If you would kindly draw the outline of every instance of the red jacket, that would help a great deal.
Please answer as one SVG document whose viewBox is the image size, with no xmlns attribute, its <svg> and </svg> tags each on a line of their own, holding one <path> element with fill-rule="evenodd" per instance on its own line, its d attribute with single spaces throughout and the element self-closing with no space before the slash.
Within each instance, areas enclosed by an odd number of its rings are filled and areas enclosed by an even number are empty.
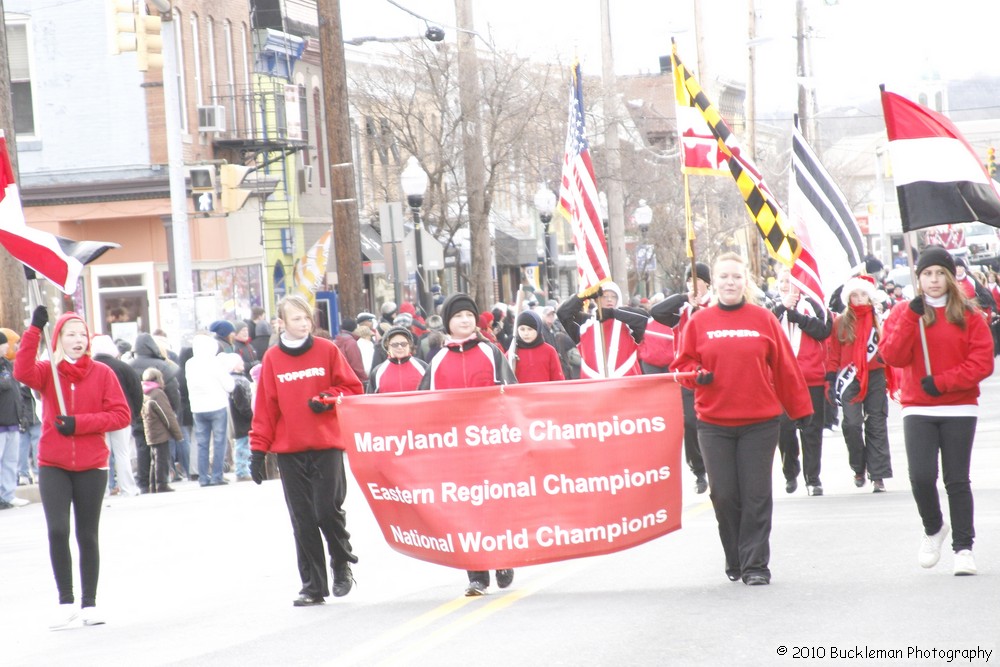
<svg viewBox="0 0 1000 667">
<path fill-rule="evenodd" d="M 17 380 L 41 394 L 43 403 L 42 430 L 38 447 L 38 464 L 74 471 L 108 468 L 109 452 L 104 436 L 106 432 L 122 429 L 131 423 L 131 414 L 117 377 L 108 365 L 92 362 L 89 351 L 74 364 L 65 360 L 60 362 L 58 368 L 67 414 L 76 418 L 75 433 L 69 436 L 62 435 L 55 428 L 55 419 L 60 413 L 50 360 L 36 360 L 41 331 L 32 325 L 24 334 L 15 358 L 14 375 Z M 53 341 L 58 341 L 61 328 L 70 319 L 79 319 L 78 315 L 67 313 L 58 319 L 53 332 Z"/>
<path fill-rule="evenodd" d="M 791 313 L 780 302 L 773 310 L 790 342 L 807 385 L 811 387 L 825 385 L 827 345 L 826 341 L 832 329 L 832 318 L 823 307 L 811 299 L 803 296 Z"/>
<path fill-rule="evenodd" d="M 784 411 L 794 420 L 810 415 L 813 411 L 810 395 L 787 338 L 772 313 L 761 307 L 745 303 L 735 309 L 719 305 L 698 310 L 691 317 L 684 330 L 683 345 L 671 367 L 673 371 L 687 372 L 702 369 L 714 373 L 714 380 L 708 385 L 697 385 L 692 381 L 684 382 L 695 391 L 695 409 L 700 420 L 721 426 L 740 426 L 768 420 L 778 416 Z"/>
<path fill-rule="evenodd" d="M 515 373 L 518 383 L 529 383 L 549 381 L 559 381 L 565 379 L 560 361 L 555 348 L 545 342 L 533 347 L 524 347 L 519 344 L 513 350 L 517 360 L 514 366 Z"/>
<path fill-rule="evenodd" d="M 919 331 L 919 316 L 908 307 L 901 306 L 892 310 L 884 328 L 884 338 L 880 345 L 880 351 L 887 364 L 902 369 L 901 402 L 904 407 L 915 406 L 975 405 L 980 392 L 979 383 L 992 374 L 994 367 L 994 352 L 992 335 L 983 315 L 977 311 L 966 310 L 966 325 L 964 329 L 947 321 L 943 308 L 935 308 L 936 322 L 925 329 L 931 369 L 935 385 L 943 395 L 937 397 L 931 396 L 924 391 L 921 382 L 926 373 Z"/>
<path fill-rule="evenodd" d="M 310 336 L 301 348 L 286 348 L 283 342 L 269 349 L 263 360 L 250 435 L 250 443 L 253 450 L 280 453 L 287 453 L 326 449 L 343 449 L 337 413 L 339 408 L 317 414 L 309 407 L 308 400 L 324 391 L 335 396 L 363 394 L 362 384 L 340 351 L 331 341 Z"/>
<path fill-rule="evenodd" d="M 449 339 L 446 343 L 430 361 L 428 372 L 424 375 L 419 388 L 423 390 L 430 390 L 480 387 L 516 383 L 517 381 L 502 351 L 496 346 L 477 336 L 469 340 L 457 342 Z"/>
<path fill-rule="evenodd" d="M 358 337 L 354 334 L 350 332 L 342 331 L 333 339 L 333 343 L 339 348 L 349 365 L 354 371 L 360 382 L 364 383 L 368 379 L 368 375 L 364 365 L 359 345 L 357 341 Z"/>
<path fill-rule="evenodd" d="M 367 388 L 367 393 L 374 394 L 413 391 L 417 390 L 422 379 L 427 370 L 427 363 L 411 356 L 401 360 L 390 358 L 375 367 L 369 377 Z"/>
<path fill-rule="evenodd" d="M 666 367 L 672 362 L 675 356 L 675 340 L 674 329 L 664 324 L 651 320 L 647 325 L 643 339 L 639 347 L 638 356 L 641 361 L 653 366 Z"/>
</svg>

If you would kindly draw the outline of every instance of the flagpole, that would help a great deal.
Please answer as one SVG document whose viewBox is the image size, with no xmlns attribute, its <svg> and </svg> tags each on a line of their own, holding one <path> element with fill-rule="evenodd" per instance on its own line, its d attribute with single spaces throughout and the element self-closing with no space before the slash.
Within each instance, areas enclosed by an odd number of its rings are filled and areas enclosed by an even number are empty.
<svg viewBox="0 0 1000 667">
<path fill-rule="evenodd" d="M 914 298 L 917 297 L 916 291 L 918 286 L 917 277 L 913 263 L 913 256 L 910 236 L 911 232 L 904 232 L 903 237 L 908 266 L 911 276 L 911 282 L 914 292 Z M 922 316 L 918 317 L 920 337 L 924 361 L 926 376 L 932 375 L 924 321 Z"/>
<path fill-rule="evenodd" d="M 693 225 L 693 217 L 691 207 L 689 184 L 689 175 L 682 170 L 684 190 L 686 225 L 686 233 L 687 253 L 691 261 L 690 267 L 692 287 L 691 292 L 694 297 L 694 302 L 693 307 L 697 309 L 697 275 L 695 249 L 695 231 Z"/>
<path fill-rule="evenodd" d="M 61 416 L 67 414 L 65 400 L 59 378 L 57 367 L 51 347 L 48 342 L 48 322 L 41 330 L 41 349 L 49 351 L 48 357 Z M 33 270 L 25 266 L 25 273 L 31 288 L 29 291 L 29 300 L 30 310 L 33 312 L 38 305 L 43 305 L 43 300 L 36 276 Z"/>
</svg>

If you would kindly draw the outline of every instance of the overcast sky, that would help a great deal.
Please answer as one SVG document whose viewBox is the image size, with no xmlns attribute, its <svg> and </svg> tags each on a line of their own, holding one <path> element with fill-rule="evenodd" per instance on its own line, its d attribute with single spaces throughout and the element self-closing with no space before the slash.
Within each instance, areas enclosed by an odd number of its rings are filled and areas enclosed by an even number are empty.
<svg viewBox="0 0 1000 667">
<path fill-rule="evenodd" d="M 838 106 L 876 97 L 879 82 L 894 90 L 934 70 L 945 77 L 963 78 L 976 74 L 1000 75 L 1000 0 L 805 0 L 815 36 L 812 40 L 813 68 L 820 107 Z M 600 7 L 598 0 L 473 0 L 477 32 L 491 34 L 499 47 L 539 59 L 559 57 L 566 61 L 578 54 L 586 74 L 601 74 Z M 627 74 L 658 71 L 658 56 L 669 54 L 671 35 L 677 36 L 682 60 L 692 69 L 697 63 L 692 18 L 694 0 L 611 0 L 611 20 L 616 73 Z M 757 0 L 758 110 L 788 109 L 795 107 L 795 0 Z M 748 0 L 703 0 L 703 27 L 707 74 L 744 82 L 747 78 L 747 28 Z M 422 33 L 425 24 L 384 0 L 340 0 L 345 39 L 365 35 L 392 36 Z M 399 4 L 444 26 L 449 40 L 454 40 L 454 0 L 398 0 Z"/>
</svg>

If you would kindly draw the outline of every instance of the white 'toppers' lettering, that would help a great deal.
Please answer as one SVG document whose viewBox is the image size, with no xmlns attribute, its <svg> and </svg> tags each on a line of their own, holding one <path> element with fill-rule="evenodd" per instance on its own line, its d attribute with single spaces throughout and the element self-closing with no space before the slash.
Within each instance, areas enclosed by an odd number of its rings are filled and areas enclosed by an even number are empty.
<svg viewBox="0 0 1000 667">
<path fill-rule="evenodd" d="M 706 334 L 709 339 L 724 338 L 741 338 L 760 337 L 761 335 L 758 331 L 746 329 L 723 329 L 721 330 L 717 330 L 707 331 Z"/>
<path fill-rule="evenodd" d="M 320 377 L 325 377 L 327 373 L 327 369 L 323 367 L 316 367 L 285 373 L 277 374 L 277 378 L 280 383 L 291 382 L 307 378 Z"/>
</svg>

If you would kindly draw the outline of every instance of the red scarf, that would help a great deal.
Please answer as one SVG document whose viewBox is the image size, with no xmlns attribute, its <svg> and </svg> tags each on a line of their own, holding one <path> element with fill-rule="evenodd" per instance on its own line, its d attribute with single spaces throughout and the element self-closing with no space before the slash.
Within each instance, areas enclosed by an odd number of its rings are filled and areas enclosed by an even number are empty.
<svg viewBox="0 0 1000 667">
<path fill-rule="evenodd" d="M 73 363 L 65 359 L 59 362 L 57 369 L 60 376 L 72 383 L 79 383 L 89 372 L 94 362 L 88 354 L 84 354 Z"/>
<path fill-rule="evenodd" d="M 856 398 L 850 402 L 854 403 L 861 402 L 867 394 L 868 384 L 868 374 L 869 368 L 867 347 L 874 324 L 874 308 L 870 305 L 855 306 L 849 305 L 855 316 L 854 332 L 855 338 L 852 344 L 852 361 L 856 369 L 856 377 L 859 383 L 859 392 Z"/>
</svg>

